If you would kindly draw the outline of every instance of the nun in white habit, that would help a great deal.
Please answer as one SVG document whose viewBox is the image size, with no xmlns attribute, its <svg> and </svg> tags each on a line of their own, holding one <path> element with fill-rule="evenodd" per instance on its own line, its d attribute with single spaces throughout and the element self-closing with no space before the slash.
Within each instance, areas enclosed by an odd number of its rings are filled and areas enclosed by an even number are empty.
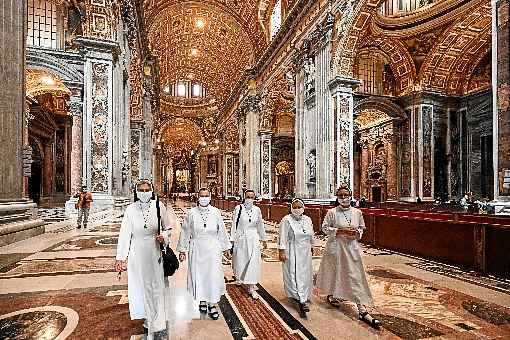
<svg viewBox="0 0 510 340">
<path fill-rule="evenodd" d="M 261 255 L 259 243 L 261 240 L 265 249 L 267 246 L 267 240 L 262 215 L 260 208 L 254 205 L 255 193 L 252 189 L 245 192 L 245 201 L 234 209 L 231 233 L 231 237 L 234 244 L 233 253 L 233 262 L 234 274 L 237 279 L 238 283 L 246 285 L 248 292 L 253 298 L 257 298 L 254 292 L 256 289 L 256 284 L 260 281 L 261 271 Z"/>
<path fill-rule="evenodd" d="M 380 322 L 369 314 L 364 306 L 373 306 L 373 298 L 366 277 L 361 256 L 361 252 L 358 242 L 362 236 L 365 226 L 361 210 L 350 206 L 351 190 L 346 186 L 340 186 L 337 191 L 337 200 L 338 206 L 329 210 L 326 215 L 322 225 L 322 232 L 328 236 L 318 274 L 317 281 L 318 288 L 326 295 L 329 303 L 337 308 L 343 300 L 353 301 L 357 305 L 360 319 L 376 328 L 380 327 Z"/>
<path fill-rule="evenodd" d="M 291 204 L 291 214 L 286 215 L 280 223 L 278 245 L 280 259 L 283 263 L 283 271 L 284 289 L 287 296 L 294 299 L 299 305 L 300 316 L 305 317 L 309 309 L 308 302 L 312 293 L 312 279 L 313 275 L 312 258 L 312 248 L 314 244 L 314 233 L 312 219 L 304 214 L 304 202 L 300 199 L 295 198 Z"/>
<path fill-rule="evenodd" d="M 199 205 L 189 210 L 183 222 L 177 249 L 179 253 L 179 261 L 185 261 L 187 252 L 189 259 L 187 281 L 187 289 L 194 299 L 200 301 L 199 308 L 200 312 L 205 313 L 209 310 L 209 316 L 216 321 L 219 317 L 217 305 L 221 297 L 226 291 L 222 261 L 222 251 L 227 257 L 231 248 L 230 239 L 225 227 L 220 210 L 210 205 L 211 198 L 208 189 L 199 189 Z"/>
<path fill-rule="evenodd" d="M 118 242 L 115 269 L 120 274 L 126 268 L 125 263 L 127 258 L 128 290 L 129 309 L 131 320 L 144 319 L 144 327 L 148 329 L 149 334 L 166 329 L 166 323 L 169 319 L 168 307 L 165 307 L 165 301 L 168 297 L 168 281 L 164 276 L 163 265 L 161 257 L 160 245 L 169 243 L 170 232 L 175 221 L 175 214 L 171 214 L 171 207 L 168 212 L 163 204 L 159 202 L 161 217 L 161 234 L 158 235 L 158 223 L 155 198 L 151 182 L 147 180 L 141 180 L 136 184 L 135 202 L 129 205 L 125 210 L 121 226 Z"/>
</svg>

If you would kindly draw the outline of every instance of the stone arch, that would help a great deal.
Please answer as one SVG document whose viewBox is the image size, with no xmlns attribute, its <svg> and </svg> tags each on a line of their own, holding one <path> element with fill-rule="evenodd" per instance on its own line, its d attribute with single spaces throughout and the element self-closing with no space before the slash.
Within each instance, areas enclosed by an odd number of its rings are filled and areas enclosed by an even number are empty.
<svg viewBox="0 0 510 340">
<path fill-rule="evenodd" d="M 50 70 L 61 78 L 65 85 L 69 87 L 74 87 L 83 88 L 84 77 L 82 72 L 75 67 L 67 63 L 63 63 L 61 60 L 54 57 L 49 54 L 34 50 L 29 48 L 26 53 L 27 67 L 28 68 L 44 70 Z M 82 59 L 79 63 L 83 63 Z"/>
<path fill-rule="evenodd" d="M 387 99 L 376 97 L 369 97 L 358 102 L 354 107 L 354 115 L 360 115 L 363 111 L 370 110 L 377 110 L 384 113 L 389 117 L 399 120 L 402 120 L 406 118 L 406 114 L 402 108 L 391 101 Z"/>
</svg>

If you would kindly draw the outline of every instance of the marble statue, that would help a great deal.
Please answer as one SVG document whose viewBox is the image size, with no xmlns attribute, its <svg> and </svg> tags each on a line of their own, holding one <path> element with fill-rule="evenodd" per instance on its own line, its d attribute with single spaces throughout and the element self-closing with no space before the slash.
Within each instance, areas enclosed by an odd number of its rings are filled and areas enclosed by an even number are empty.
<svg viewBox="0 0 510 340">
<path fill-rule="evenodd" d="M 316 154 L 315 150 L 311 150 L 308 155 L 306 159 L 309 169 L 309 180 L 310 182 L 314 182 L 316 178 Z"/>
<path fill-rule="evenodd" d="M 314 91 L 315 87 L 315 79 L 316 69 L 315 64 L 313 60 L 314 59 L 310 57 L 305 63 L 304 65 L 305 79 L 306 93 L 309 94 Z"/>
</svg>

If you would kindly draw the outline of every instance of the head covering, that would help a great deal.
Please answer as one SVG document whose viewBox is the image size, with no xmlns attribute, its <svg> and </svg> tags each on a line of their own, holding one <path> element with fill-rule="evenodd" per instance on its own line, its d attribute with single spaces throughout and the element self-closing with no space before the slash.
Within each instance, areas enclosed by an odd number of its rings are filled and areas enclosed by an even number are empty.
<svg viewBox="0 0 510 340">
<path fill-rule="evenodd" d="M 304 208 L 305 206 L 305 204 L 303 200 L 299 198 L 296 198 L 292 199 L 291 203 L 291 207 L 293 203 L 296 202 L 300 202 L 303 206 Z"/>
</svg>

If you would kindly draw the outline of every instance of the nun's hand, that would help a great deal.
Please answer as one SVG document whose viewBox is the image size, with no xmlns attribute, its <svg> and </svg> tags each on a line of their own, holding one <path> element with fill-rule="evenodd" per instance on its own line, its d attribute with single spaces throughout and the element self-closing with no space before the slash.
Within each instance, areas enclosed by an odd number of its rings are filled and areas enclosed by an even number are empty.
<svg viewBox="0 0 510 340">
<path fill-rule="evenodd" d="M 267 249 L 267 241 L 262 241 L 263 249 Z"/>
<path fill-rule="evenodd" d="M 163 235 L 159 235 L 157 236 L 156 237 L 156 241 L 160 243 L 160 244 L 164 244 L 165 242 L 164 236 Z"/>
<path fill-rule="evenodd" d="M 279 250 L 279 261 L 284 262 L 286 262 L 288 258 L 287 257 L 284 250 Z"/>
<path fill-rule="evenodd" d="M 223 253 L 223 254 L 227 259 L 231 259 L 231 257 L 230 250 L 225 250 Z"/>
<path fill-rule="evenodd" d="M 124 261 L 116 260 L 115 263 L 115 271 L 120 273 L 120 272 L 124 271 L 125 265 L 124 266 Z"/>
</svg>

